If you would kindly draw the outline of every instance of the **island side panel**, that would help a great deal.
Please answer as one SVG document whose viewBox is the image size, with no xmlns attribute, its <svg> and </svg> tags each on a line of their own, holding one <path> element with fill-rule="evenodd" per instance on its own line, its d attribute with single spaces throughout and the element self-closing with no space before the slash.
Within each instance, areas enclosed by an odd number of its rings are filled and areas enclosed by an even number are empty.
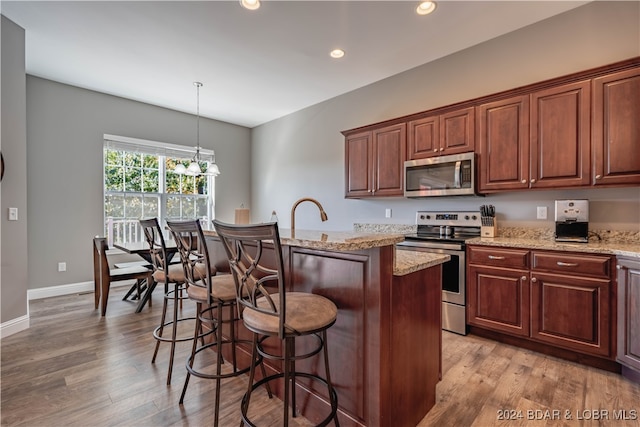
<svg viewBox="0 0 640 427">
<path fill-rule="evenodd" d="M 441 365 L 441 290 L 442 266 L 438 265 L 433 267 L 402 276 L 393 276 L 391 315 L 391 344 L 389 350 L 391 361 L 391 383 L 388 389 L 393 423 L 386 424 L 401 427 L 412 427 L 417 425 L 420 421 L 435 404 L 436 385 L 440 379 Z"/>
<path fill-rule="evenodd" d="M 338 310 L 337 322 L 328 330 L 328 344 L 332 378 L 338 394 L 342 425 L 371 426 L 383 425 L 384 412 L 389 406 L 381 398 L 381 388 L 386 387 L 388 366 L 382 365 L 389 362 L 381 348 L 389 347 L 381 339 L 389 334 L 381 334 L 382 307 L 387 307 L 384 312 L 388 314 L 389 298 L 380 295 L 388 296 L 392 278 L 393 256 L 393 246 L 357 251 L 340 252 L 312 250 L 296 247 L 286 247 L 288 255 L 288 271 L 291 282 L 291 290 L 309 292 L 324 295 L 336 303 Z M 326 398 L 326 390 L 300 382 L 304 387 L 298 387 L 299 395 L 298 402 L 305 402 L 306 406 L 300 408 L 303 414 L 313 422 L 320 421 L 320 414 L 326 413 L 322 401 L 305 399 L 304 388 L 312 388 L 314 393 Z M 321 359 L 301 362 L 305 368 L 324 375 L 324 366 Z"/>
</svg>

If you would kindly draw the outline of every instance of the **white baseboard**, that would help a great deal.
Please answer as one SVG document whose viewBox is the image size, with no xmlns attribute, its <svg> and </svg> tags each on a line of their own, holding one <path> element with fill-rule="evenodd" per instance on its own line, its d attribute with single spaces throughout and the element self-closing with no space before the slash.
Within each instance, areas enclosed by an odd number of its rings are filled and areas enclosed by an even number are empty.
<svg viewBox="0 0 640 427">
<path fill-rule="evenodd" d="M 92 281 L 85 282 L 47 287 L 44 288 L 28 289 L 27 294 L 28 300 L 33 300 L 57 296 L 67 295 L 76 293 L 93 292 L 94 288 L 94 282 Z"/>
<path fill-rule="evenodd" d="M 27 329 L 29 328 L 29 314 L 16 318 L 0 324 L 0 339 L 2 339 L 9 336 Z"/>
</svg>

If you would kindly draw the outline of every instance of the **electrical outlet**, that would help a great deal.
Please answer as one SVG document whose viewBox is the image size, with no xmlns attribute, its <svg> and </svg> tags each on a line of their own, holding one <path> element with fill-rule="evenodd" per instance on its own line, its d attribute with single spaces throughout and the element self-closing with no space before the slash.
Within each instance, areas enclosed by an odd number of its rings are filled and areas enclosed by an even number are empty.
<svg viewBox="0 0 640 427">
<path fill-rule="evenodd" d="M 62 272 L 66 271 L 66 262 L 59 262 L 58 265 L 58 272 Z"/>
<path fill-rule="evenodd" d="M 392 210 L 390 208 L 386 208 L 388 209 L 385 209 L 385 217 L 387 218 L 391 218 L 392 216 Z"/>
<path fill-rule="evenodd" d="M 545 206 L 538 206 L 537 209 L 537 219 L 543 219 L 541 220 L 547 219 L 547 207 Z"/>
<path fill-rule="evenodd" d="M 14 207 L 9 207 L 8 210 L 8 220 L 11 221 L 17 221 L 18 219 L 18 208 Z"/>
</svg>

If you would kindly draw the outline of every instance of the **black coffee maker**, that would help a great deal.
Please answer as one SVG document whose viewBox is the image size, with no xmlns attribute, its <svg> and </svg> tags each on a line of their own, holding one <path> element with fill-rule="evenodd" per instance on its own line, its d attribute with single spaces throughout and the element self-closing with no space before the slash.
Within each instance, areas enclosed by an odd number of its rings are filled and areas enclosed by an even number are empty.
<svg viewBox="0 0 640 427">
<path fill-rule="evenodd" d="M 588 243 L 589 202 L 583 199 L 581 200 L 555 200 L 555 241 L 562 242 L 571 242 Z"/>
</svg>

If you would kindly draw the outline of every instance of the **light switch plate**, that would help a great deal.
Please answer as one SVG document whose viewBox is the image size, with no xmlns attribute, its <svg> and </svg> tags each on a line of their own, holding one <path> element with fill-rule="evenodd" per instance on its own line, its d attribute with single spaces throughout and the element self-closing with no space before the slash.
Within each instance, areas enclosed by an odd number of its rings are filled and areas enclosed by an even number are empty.
<svg viewBox="0 0 640 427">
<path fill-rule="evenodd" d="M 392 210 L 390 208 L 386 208 L 388 209 L 385 209 L 385 217 L 387 218 L 391 218 L 392 216 Z"/>
<path fill-rule="evenodd" d="M 9 207 L 8 210 L 8 220 L 11 221 L 17 221 L 18 219 L 18 208 L 14 207 Z"/>
</svg>

